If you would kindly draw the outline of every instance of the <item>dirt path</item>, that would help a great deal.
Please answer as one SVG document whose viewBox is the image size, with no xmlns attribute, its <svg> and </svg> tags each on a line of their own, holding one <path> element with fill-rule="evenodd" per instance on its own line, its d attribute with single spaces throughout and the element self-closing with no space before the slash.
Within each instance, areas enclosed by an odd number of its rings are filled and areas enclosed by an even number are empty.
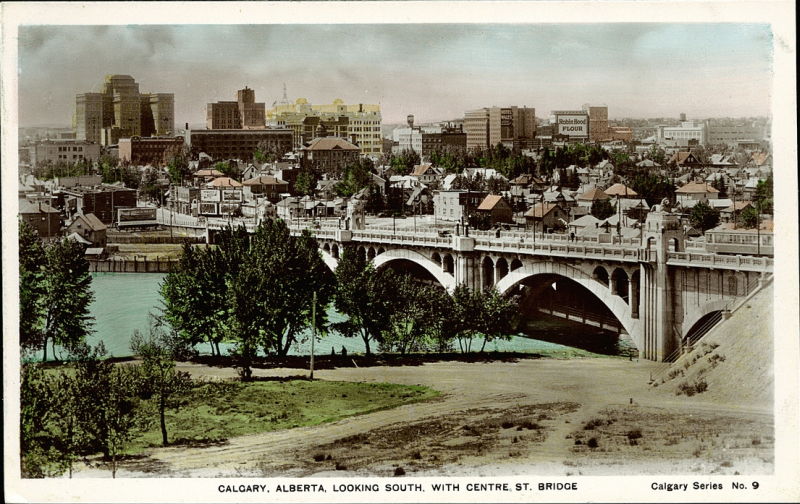
<svg viewBox="0 0 800 504">
<path fill-rule="evenodd" d="M 649 371 L 657 364 L 616 359 L 530 360 L 507 363 L 471 363 L 445 362 L 413 367 L 381 367 L 320 370 L 314 374 L 320 380 L 399 383 L 432 387 L 443 394 L 435 400 L 351 418 L 329 424 L 240 437 L 218 446 L 152 449 L 141 459 L 125 464 L 118 477 L 155 476 L 206 477 L 229 476 L 389 476 L 398 465 L 415 475 L 542 474 L 667 473 L 749 471 L 762 474 L 773 472 L 772 415 L 770 405 L 749 406 L 712 402 L 700 395 L 691 398 L 647 386 Z M 180 367 L 200 378 L 233 378 L 234 370 L 187 364 Z M 293 369 L 257 370 L 259 376 L 302 376 L 306 371 Z M 108 474 L 103 468 L 85 468 L 74 476 L 102 477 Z M 634 445 L 625 435 L 636 427 L 645 433 Z M 593 420 L 604 420 L 595 431 L 583 431 L 584 424 Z M 585 447 L 589 434 L 602 441 L 597 449 Z M 314 462 L 314 455 L 328 455 L 330 460 Z M 760 444 L 750 444 L 756 435 Z"/>
</svg>

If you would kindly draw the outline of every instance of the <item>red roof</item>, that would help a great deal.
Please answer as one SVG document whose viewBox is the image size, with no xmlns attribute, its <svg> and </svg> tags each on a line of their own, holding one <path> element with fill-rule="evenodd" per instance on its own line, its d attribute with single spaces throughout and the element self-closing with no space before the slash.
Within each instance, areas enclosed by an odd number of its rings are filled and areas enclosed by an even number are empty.
<svg viewBox="0 0 800 504">
<path fill-rule="evenodd" d="M 495 208 L 495 206 L 503 200 L 502 196 L 498 195 L 488 195 L 479 206 L 476 210 L 491 210 Z"/>
<path fill-rule="evenodd" d="M 288 185 L 288 182 L 286 182 L 273 176 L 260 176 L 255 178 L 244 181 L 243 184 L 248 186 L 255 185 Z"/>
<path fill-rule="evenodd" d="M 540 203 L 535 206 L 531 208 L 527 213 L 526 211 L 525 217 L 531 217 L 540 219 L 547 215 L 552 211 L 559 206 L 556 204 L 544 203 Z"/>
<path fill-rule="evenodd" d="M 606 189 L 605 193 L 610 196 L 623 196 L 621 197 L 629 196 L 633 197 L 638 195 L 637 193 L 623 184 L 617 183 L 610 187 L 611 188 Z"/>
<path fill-rule="evenodd" d="M 342 150 L 359 151 L 360 148 L 343 139 L 335 137 L 314 138 L 306 148 L 305 146 L 305 150 Z"/>
<path fill-rule="evenodd" d="M 241 187 L 242 184 L 233 179 L 226 177 L 220 177 L 209 183 L 207 187 Z"/>
<path fill-rule="evenodd" d="M 710 184 L 703 182 L 693 182 L 688 183 L 676 191 L 676 193 L 685 194 L 719 193 L 719 191 Z"/>
<path fill-rule="evenodd" d="M 604 200 L 611 199 L 610 196 L 600 189 L 595 187 L 596 188 L 591 189 L 585 193 L 575 199 L 587 201 Z"/>
</svg>

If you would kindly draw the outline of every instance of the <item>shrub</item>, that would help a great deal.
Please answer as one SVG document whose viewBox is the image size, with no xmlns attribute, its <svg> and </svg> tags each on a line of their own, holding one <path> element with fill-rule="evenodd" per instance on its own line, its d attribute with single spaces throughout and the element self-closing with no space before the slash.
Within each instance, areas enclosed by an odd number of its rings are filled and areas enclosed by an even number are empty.
<svg viewBox="0 0 800 504">
<path fill-rule="evenodd" d="M 508 429 L 514 427 L 514 423 L 510 421 L 503 421 L 501 425 L 503 429 Z"/>
<path fill-rule="evenodd" d="M 395 470 L 394 472 L 394 476 L 404 476 L 406 473 L 404 469 L 402 467 L 398 466 Z"/>
<path fill-rule="evenodd" d="M 632 429 L 634 430 L 630 430 L 627 434 L 628 439 L 631 440 L 639 439 L 643 437 L 641 429 Z"/>
<path fill-rule="evenodd" d="M 342 471 L 347 470 L 347 467 L 343 464 L 339 462 L 337 462 L 335 466 L 335 469 L 338 471 Z"/>
<path fill-rule="evenodd" d="M 317 454 L 313 457 L 316 462 L 320 462 L 325 460 L 325 455 L 323 454 Z"/>
<path fill-rule="evenodd" d="M 587 444 L 589 447 L 590 448 L 597 448 L 598 446 L 598 442 L 596 438 L 594 437 L 593 437 L 589 439 Z"/>
</svg>

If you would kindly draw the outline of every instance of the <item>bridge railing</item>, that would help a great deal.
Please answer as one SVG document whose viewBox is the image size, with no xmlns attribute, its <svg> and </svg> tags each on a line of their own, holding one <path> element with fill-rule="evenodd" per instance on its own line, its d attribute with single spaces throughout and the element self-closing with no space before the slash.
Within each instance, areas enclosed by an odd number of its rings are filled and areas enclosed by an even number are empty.
<svg viewBox="0 0 800 504">
<path fill-rule="evenodd" d="M 668 254 L 667 264 L 672 265 L 711 266 L 720 267 L 724 267 L 754 269 L 765 271 L 772 271 L 774 264 L 774 259 L 767 257 L 716 254 L 710 253 L 688 252 L 678 253 L 672 252 Z"/>
</svg>

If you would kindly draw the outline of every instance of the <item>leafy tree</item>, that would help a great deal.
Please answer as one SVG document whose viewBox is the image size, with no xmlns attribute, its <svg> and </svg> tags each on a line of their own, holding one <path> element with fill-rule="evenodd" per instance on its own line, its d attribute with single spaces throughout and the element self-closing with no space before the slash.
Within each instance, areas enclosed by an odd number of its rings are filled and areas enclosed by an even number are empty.
<svg viewBox="0 0 800 504">
<path fill-rule="evenodd" d="M 591 212 L 591 215 L 600 220 L 604 220 L 614 215 L 615 211 L 614 207 L 609 199 L 602 199 L 593 201 L 590 212 Z"/>
<path fill-rule="evenodd" d="M 225 176 L 233 179 L 238 180 L 240 176 L 237 165 L 233 162 L 219 162 L 215 164 L 215 169 L 220 172 Z"/>
<path fill-rule="evenodd" d="M 192 157 L 191 147 L 185 145 L 180 148 L 176 148 L 173 150 L 165 153 L 165 159 L 163 164 L 167 166 L 168 171 L 172 184 L 179 186 L 182 185 L 184 180 L 190 179 L 193 173 L 190 168 L 189 163 Z"/>
<path fill-rule="evenodd" d="M 383 333 L 388 325 L 388 315 L 390 308 L 389 295 L 393 288 L 389 274 L 376 271 L 372 263 L 348 246 L 342 255 L 335 273 L 337 288 L 334 300 L 334 306 L 341 313 L 347 316 L 347 320 L 334 324 L 333 328 L 346 337 L 360 336 L 364 342 L 367 356 L 371 353 L 371 342 L 382 342 Z"/>
<path fill-rule="evenodd" d="M 719 222 L 719 211 L 713 208 L 704 202 L 698 202 L 693 208 L 690 214 L 690 219 L 693 226 L 703 231 L 703 233 L 707 230 L 716 227 Z"/>
<path fill-rule="evenodd" d="M 453 329 L 459 343 L 459 347 L 462 353 L 467 353 L 471 351 L 471 345 L 473 340 L 477 334 L 480 327 L 480 319 L 482 311 L 481 290 L 472 290 L 463 284 L 456 287 L 453 293 L 453 299 L 454 319 L 456 322 Z"/>
<path fill-rule="evenodd" d="M 78 421 L 85 434 L 91 452 L 98 449 L 111 461 L 112 478 L 116 475 L 118 457 L 123 451 L 127 443 L 136 435 L 150 426 L 149 417 L 142 414 L 142 405 L 139 395 L 139 372 L 135 365 L 117 365 L 105 358 L 105 349 L 101 344 L 90 353 L 87 348 L 76 355 L 77 359 L 74 365 L 74 378 L 76 385 Z"/>
<path fill-rule="evenodd" d="M 423 308 L 425 315 L 425 329 L 428 340 L 439 353 L 451 351 L 461 323 L 457 316 L 453 299 L 448 292 L 439 286 L 428 286 L 423 290 L 422 297 Z"/>
<path fill-rule="evenodd" d="M 141 194 L 152 201 L 155 200 L 160 202 L 159 198 L 163 195 L 163 187 L 159 181 L 159 173 L 157 168 L 149 167 L 144 172 L 142 175 L 141 186 Z"/>
<path fill-rule="evenodd" d="M 465 167 L 470 166 L 474 164 L 472 157 L 465 149 L 450 145 L 445 145 L 435 148 L 430 155 L 430 162 L 435 166 L 443 168 L 445 173 L 461 173 Z"/>
<path fill-rule="evenodd" d="M 44 266 L 37 271 L 34 265 L 42 261 L 41 252 L 28 242 L 30 238 L 27 232 L 19 238 L 26 240 L 25 246 L 20 248 L 20 266 L 26 265 L 26 270 L 21 278 L 21 307 L 30 310 L 23 314 L 26 319 L 20 326 L 22 346 L 34 350 L 43 350 L 43 361 L 47 361 L 47 342 L 52 341 L 54 354 L 56 344 L 71 349 L 80 344 L 91 331 L 93 317 L 89 317 L 89 306 L 94 299 L 88 262 L 85 260 L 83 247 L 77 243 L 66 239 L 52 243 L 44 251 Z"/>
<path fill-rule="evenodd" d="M 481 172 L 476 172 L 471 177 L 467 174 L 461 174 L 457 175 L 451 184 L 451 188 L 456 190 L 483 191 L 487 191 L 487 182 Z"/>
<path fill-rule="evenodd" d="M 492 177 L 486 180 L 486 190 L 491 194 L 497 195 L 504 191 L 508 191 L 510 188 L 509 182 L 500 178 Z"/>
<path fill-rule="evenodd" d="M 546 147 L 542 154 L 539 158 L 538 163 L 538 172 L 550 178 L 556 169 L 555 157 L 551 151 Z"/>
<path fill-rule="evenodd" d="M 228 286 L 226 282 L 227 266 L 221 250 L 216 247 L 197 248 L 185 241 L 180 261 L 180 267 L 166 275 L 160 289 L 164 307 L 162 311 L 164 319 L 188 344 L 193 345 L 206 341 L 210 344 L 212 355 L 221 355 L 219 345 L 225 334 L 224 324 L 227 311 L 226 298 Z"/>
<path fill-rule="evenodd" d="M 301 195 L 311 195 L 314 193 L 317 183 L 317 178 L 313 172 L 309 170 L 301 170 L 295 183 L 295 191 Z"/>
<path fill-rule="evenodd" d="M 674 183 L 667 178 L 649 174 L 637 174 L 631 182 L 630 187 L 636 192 L 651 206 L 659 203 L 665 198 L 669 199 L 671 202 L 675 202 L 675 188 Z"/>
<path fill-rule="evenodd" d="M 373 162 L 368 158 L 362 158 L 357 162 L 346 165 L 343 170 L 340 182 L 336 185 L 335 190 L 337 194 L 343 197 L 349 197 L 357 193 L 366 187 L 371 186 L 372 178 Z"/>
<path fill-rule="evenodd" d="M 468 222 L 470 226 L 475 229 L 482 230 L 487 230 L 491 228 L 492 224 L 492 220 L 491 215 L 487 212 L 471 212 L 468 217 Z"/>
<path fill-rule="evenodd" d="M 43 345 L 43 322 L 45 283 L 46 252 L 38 240 L 37 231 L 20 219 L 19 224 L 19 242 L 20 310 L 19 329 L 20 345 L 24 351 L 40 349 Z"/>
<path fill-rule="evenodd" d="M 377 186 L 373 184 L 368 187 L 370 187 L 368 199 L 365 206 L 365 211 L 369 213 L 376 214 L 384 210 L 387 205 L 386 199 Z"/>
<path fill-rule="evenodd" d="M 723 198 L 727 198 L 727 190 L 726 186 L 725 181 L 721 176 L 717 176 L 712 182 L 712 186 L 719 191 L 718 197 Z"/>
<path fill-rule="evenodd" d="M 389 322 L 383 334 L 382 348 L 389 350 L 398 351 L 401 355 L 422 350 L 424 346 L 424 327 L 426 316 L 421 290 L 417 281 L 407 274 L 394 274 L 391 283 L 393 288 L 391 292 L 389 316 Z"/>
<path fill-rule="evenodd" d="M 492 287 L 481 292 L 477 295 L 479 310 L 477 332 L 483 335 L 483 342 L 480 352 L 484 351 L 486 343 L 497 340 L 510 340 L 512 328 L 511 323 L 516 312 L 516 300 L 511 300 L 500 295 L 496 288 Z"/>
<path fill-rule="evenodd" d="M 766 180 L 759 181 L 756 188 L 755 197 L 756 208 L 759 209 L 763 212 L 769 214 L 773 214 L 773 182 L 772 175 L 769 175 Z"/>
<path fill-rule="evenodd" d="M 741 212 L 741 221 L 745 228 L 749 229 L 753 229 L 757 227 L 759 219 L 758 210 L 753 207 L 749 207 Z"/>
<path fill-rule="evenodd" d="M 420 164 L 421 160 L 420 154 L 412 149 L 405 149 L 398 155 L 390 154 L 387 160 L 389 165 L 392 167 L 397 175 L 406 175 L 412 172 L 415 165 Z"/>
<path fill-rule="evenodd" d="M 24 364 L 20 370 L 20 437 L 21 473 L 23 478 L 43 478 L 54 474 L 50 473 L 51 460 L 56 457 L 47 428 L 53 401 L 52 384 L 51 374 L 46 373 L 42 365 L 38 364 Z"/>
<path fill-rule="evenodd" d="M 160 321 L 151 315 L 147 334 L 135 329 L 131 341 L 131 350 L 143 359 L 142 365 L 138 368 L 140 372 L 140 377 L 139 389 L 140 393 L 148 397 L 156 397 L 163 445 L 168 445 L 168 440 L 165 417 L 166 409 L 177 409 L 184 394 L 191 389 L 191 380 L 189 374 L 175 370 L 175 359 L 187 358 L 194 353 L 175 332 L 170 333 L 161 325 Z"/>
</svg>

